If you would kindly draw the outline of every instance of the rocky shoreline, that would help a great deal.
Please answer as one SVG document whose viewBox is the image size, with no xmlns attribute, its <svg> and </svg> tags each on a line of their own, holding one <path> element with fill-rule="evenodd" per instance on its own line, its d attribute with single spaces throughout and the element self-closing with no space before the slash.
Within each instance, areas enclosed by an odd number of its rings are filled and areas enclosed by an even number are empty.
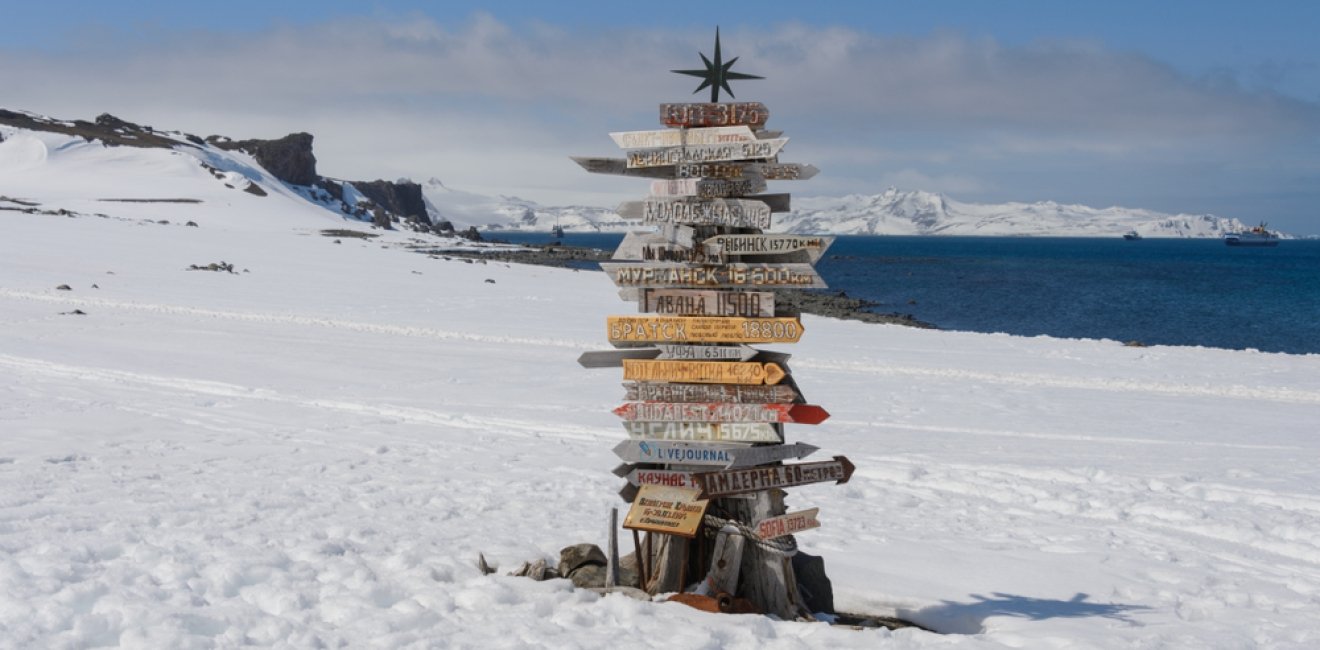
<svg viewBox="0 0 1320 650">
<path fill-rule="evenodd" d="M 819 290 L 775 289 L 777 304 L 790 314 L 794 311 L 828 317 L 874 323 L 893 324 L 929 329 L 939 329 L 935 325 L 918 320 L 910 314 L 894 313 L 879 313 L 872 311 L 879 303 L 851 297 L 841 291 Z M 421 251 L 432 255 L 591 270 L 599 270 L 597 264 L 610 259 L 611 253 L 596 249 L 549 244 L 475 251 L 471 250 Z"/>
</svg>

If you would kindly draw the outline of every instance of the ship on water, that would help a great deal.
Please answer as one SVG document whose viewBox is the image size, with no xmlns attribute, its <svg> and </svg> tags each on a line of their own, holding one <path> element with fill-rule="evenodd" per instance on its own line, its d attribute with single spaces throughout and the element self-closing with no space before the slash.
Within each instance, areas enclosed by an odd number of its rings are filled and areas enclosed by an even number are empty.
<svg viewBox="0 0 1320 650">
<path fill-rule="evenodd" d="M 1273 247 L 1278 245 L 1280 239 L 1278 234 L 1267 229 L 1267 223 L 1263 222 L 1247 231 L 1226 234 L 1224 240 L 1226 245 L 1244 247 Z"/>
</svg>

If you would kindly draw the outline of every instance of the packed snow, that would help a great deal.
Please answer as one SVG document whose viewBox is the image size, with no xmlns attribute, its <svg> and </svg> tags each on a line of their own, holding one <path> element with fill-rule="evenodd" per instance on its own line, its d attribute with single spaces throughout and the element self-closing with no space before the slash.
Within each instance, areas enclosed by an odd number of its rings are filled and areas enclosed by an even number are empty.
<svg viewBox="0 0 1320 650">
<path fill-rule="evenodd" d="M 790 509 L 819 507 L 822 527 L 797 536 L 802 549 L 824 557 L 841 611 L 902 616 L 933 630 L 859 630 L 761 617 L 707 614 L 673 603 L 650 603 L 503 575 L 527 559 L 556 559 L 563 545 L 605 541 L 608 511 L 620 503 L 611 448 L 625 435 L 612 409 L 623 400 L 618 369 L 584 370 L 574 360 L 584 351 L 606 348 L 605 316 L 633 312 L 602 273 L 429 257 L 409 250 L 415 236 L 377 230 L 378 239 L 323 237 L 343 219 L 310 204 L 254 197 L 169 166 L 84 191 L 20 169 L 6 148 L 0 181 L 0 383 L 0 647 L 341 647 L 574 648 L 1315 648 L 1320 642 L 1320 357 L 921 330 L 804 316 L 805 335 L 789 364 L 809 400 L 834 414 L 819 427 L 789 426 L 789 437 L 822 447 L 809 461 L 844 454 L 859 468 L 849 483 L 791 489 Z M 101 202 L 106 197 L 198 197 L 200 204 Z M 22 212 L 26 203 L 75 210 L 75 216 Z M 234 273 L 187 269 L 219 260 L 234 264 Z M 486 577 L 476 567 L 478 552 L 502 569 Z M 9 137 L 1 146 L 38 151 L 29 139 Z M 195 186 L 156 187 L 170 173 Z"/>
</svg>

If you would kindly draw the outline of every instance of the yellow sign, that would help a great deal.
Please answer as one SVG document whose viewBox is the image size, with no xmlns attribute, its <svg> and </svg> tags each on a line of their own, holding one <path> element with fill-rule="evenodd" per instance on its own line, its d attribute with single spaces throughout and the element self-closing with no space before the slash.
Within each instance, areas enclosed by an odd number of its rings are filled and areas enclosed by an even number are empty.
<svg viewBox="0 0 1320 650">
<path fill-rule="evenodd" d="M 640 489 L 623 523 L 623 528 L 676 535 L 688 538 L 695 537 L 709 502 L 697 498 L 700 491 L 696 489 L 643 484 Z"/>
<path fill-rule="evenodd" d="M 607 322 L 608 338 L 613 343 L 655 342 L 668 343 L 702 342 L 707 343 L 793 343 L 799 340 L 804 330 L 798 318 L 685 317 L 650 315 L 637 316 L 609 316 Z"/>
<path fill-rule="evenodd" d="M 776 363 L 705 361 L 623 359 L 624 380 L 710 384 L 775 385 L 787 375 Z"/>
</svg>

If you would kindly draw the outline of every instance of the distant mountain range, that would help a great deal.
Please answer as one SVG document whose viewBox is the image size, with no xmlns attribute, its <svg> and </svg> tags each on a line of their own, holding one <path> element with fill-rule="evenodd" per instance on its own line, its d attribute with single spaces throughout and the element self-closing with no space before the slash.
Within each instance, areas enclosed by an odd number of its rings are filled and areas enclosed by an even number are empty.
<svg viewBox="0 0 1320 650">
<path fill-rule="evenodd" d="M 155 201 L 162 197 L 204 200 L 213 193 L 210 185 L 194 188 L 197 177 L 253 197 L 278 196 L 280 201 L 299 201 L 339 218 L 367 222 L 383 228 L 402 227 L 441 233 L 485 231 L 548 231 L 557 226 L 567 231 L 621 232 L 641 225 L 618 217 L 612 207 L 546 206 L 512 196 L 493 197 L 454 189 L 434 178 L 420 184 L 407 180 L 352 181 L 319 176 L 310 133 L 295 133 L 276 140 L 234 140 L 221 136 L 203 137 L 138 125 L 104 113 L 93 122 L 58 120 L 30 113 L 0 109 L 0 145 L 9 136 L 9 160 L 0 162 L 18 171 L 2 189 L 17 197 L 34 195 L 19 182 L 60 189 L 44 198 L 84 193 L 76 187 L 96 184 L 96 179 L 132 175 L 134 190 Z M 1218 237 L 1247 229 L 1240 220 L 1209 215 L 1171 214 L 1119 207 L 1099 208 L 1050 202 L 989 204 L 963 203 L 941 194 L 891 188 L 879 194 L 836 197 L 794 197 L 792 211 L 774 215 L 772 231 L 811 234 L 1039 236 L 1115 237 L 1132 230 L 1146 237 Z M 201 176 L 174 169 L 172 175 L 155 172 L 166 155 L 185 154 Z M 144 150 L 140 155 L 108 155 L 88 157 L 87 146 L 106 149 L 126 147 Z M 82 142 L 76 153 L 60 142 Z M 88 188 L 86 197 L 111 191 Z"/>
</svg>

